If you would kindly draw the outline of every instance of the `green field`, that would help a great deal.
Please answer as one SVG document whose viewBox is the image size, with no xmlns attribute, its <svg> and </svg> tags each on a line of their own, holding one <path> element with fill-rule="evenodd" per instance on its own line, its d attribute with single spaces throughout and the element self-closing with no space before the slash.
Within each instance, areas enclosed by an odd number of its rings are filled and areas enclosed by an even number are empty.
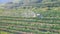
<svg viewBox="0 0 60 34">
<path fill-rule="evenodd" d="M 32 11 L 36 12 L 34 13 L 39 13 L 43 15 L 45 17 L 41 18 L 36 17 L 34 18 L 28 18 L 18 17 L 8 16 L 4 16 L 1 14 L 0 14 L 1 15 L 2 15 L 2 16 L 0 16 L 0 30 L 0 34 L 60 34 L 60 10 L 56 8 L 56 10 L 54 9 L 56 7 L 51 8 L 51 10 L 45 10 L 45 8 L 43 8 L 33 9 Z M 24 11 L 24 9 L 19 9 L 21 10 L 9 10 L 13 12 L 19 11 L 17 12 Z M 0 13 L 3 13 L 3 12 L 7 10 L 0 10 Z M 42 11 L 42 9 L 43 9 L 43 10 Z"/>
</svg>

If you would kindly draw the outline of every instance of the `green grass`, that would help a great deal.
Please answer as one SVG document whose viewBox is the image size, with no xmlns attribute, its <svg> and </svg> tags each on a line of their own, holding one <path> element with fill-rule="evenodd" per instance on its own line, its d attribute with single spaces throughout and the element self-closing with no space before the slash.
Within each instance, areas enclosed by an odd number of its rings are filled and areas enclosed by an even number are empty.
<svg viewBox="0 0 60 34">
<path fill-rule="evenodd" d="M 0 31 L 0 34 L 14 34 L 12 33 L 7 32 L 3 31 Z"/>
</svg>

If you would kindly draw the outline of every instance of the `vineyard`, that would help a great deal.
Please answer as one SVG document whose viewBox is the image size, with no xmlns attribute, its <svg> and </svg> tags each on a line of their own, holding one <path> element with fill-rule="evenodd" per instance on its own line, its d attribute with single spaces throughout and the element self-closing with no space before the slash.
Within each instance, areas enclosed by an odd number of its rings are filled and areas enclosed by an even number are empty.
<svg viewBox="0 0 60 34">
<path fill-rule="evenodd" d="M 8 10 L 7 9 L 0 9 L 0 34 L 60 34 L 60 4 L 54 4 L 54 5 L 57 5 L 53 7 L 53 4 L 49 4 L 49 3 L 48 4 L 41 4 L 39 3 L 39 4 L 37 4 L 38 6 L 37 8 L 36 5 L 32 4 L 34 7 L 32 7 L 30 8 L 29 6 L 27 9 L 32 10 L 31 12 L 34 12 L 35 15 L 37 13 L 37 14 L 41 14 L 43 16 L 43 18 L 40 18 L 40 16 L 37 16 L 37 17 L 21 17 L 21 15 L 20 15 L 22 13 L 23 14 L 26 9 L 26 7 L 20 8 L 20 7 L 18 9 L 8 9 Z M 51 5 L 51 7 L 46 7 Z M 55 3 L 55 2 L 52 2 L 52 3 Z M 23 16 L 26 16 L 26 15 L 23 15 Z M 43 6 L 45 6 L 44 8 Z M 49 11 L 48 9 L 50 9 Z M 28 12 L 28 10 L 26 12 Z M 4 12 L 6 12 L 4 13 Z M 9 16 L 9 15 L 11 15 Z M 40 6 L 41 5 L 41 6 Z M 45 5 L 46 5 L 46 6 Z M 58 6 L 58 7 L 57 6 Z M 30 14 L 29 14 L 30 15 Z M 17 17 L 18 16 L 18 17 Z"/>
<path fill-rule="evenodd" d="M 41 14 L 43 14 L 44 17 L 43 18 L 38 18 L 37 16 L 36 18 L 23 18 L 23 17 L 0 16 L 0 32 L 2 34 L 6 33 L 6 34 L 60 34 L 60 17 L 59 17 L 60 12 L 59 11 L 53 11 L 53 10 L 50 10 L 50 11 L 45 11 L 45 12 L 40 11 Z M 39 11 L 37 13 L 39 12 Z M 58 14 L 58 15 L 57 14 Z M 57 17 L 58 16 L 58 17 Z"/>
</svg>

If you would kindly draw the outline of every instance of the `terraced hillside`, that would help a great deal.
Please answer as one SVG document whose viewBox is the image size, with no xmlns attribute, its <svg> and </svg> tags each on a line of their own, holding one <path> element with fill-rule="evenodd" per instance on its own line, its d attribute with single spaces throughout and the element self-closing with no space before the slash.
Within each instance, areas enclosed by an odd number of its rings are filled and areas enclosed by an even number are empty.
<svg viewBox="0 0 60 34">
<path fill-rule="evenodd" d="M 8 17 L 0 16 L 0 30 L 3 31 L 11 33 L 15 34 L 13 33 L 19 34 L 17 33 L 21 34 L 19 33 L 24 34 L 60 34 L 60 20 L 59 22 L 60 19 L 54 18 L 56 19 L 52 18 L 49 18 L 51 17 L 47 18 L 39 19 L 39 20 L 35 18 L 34 19 L 28 18 L 24 18 L 14 17 L 16 18 L 12 17 Z"/>
<path fill-rule="evenodd" d="M 33 10 L 34 12 L 39 13 L 43 15 L 43 18 L 35 17 L 35 18 L 23 18 L 23 17 L 13 17 L 13 16 L 0 16 L 0 32 L 2 34 L 2 32 L 7 34 L 60 34 L 60 11 L 59 11 L 59 8 L 57 8 L 55 7 L 55 9 L 53 8 L 51 10 L 44 10 L 45 8 L 44 9 L 42 8 L 43 10 L 40 10 L 40 8 L 39 9 L 35 9 Z M 1 14 L 1 15 L 3 15 Z M 4 32 L 4 31 L 6 31 Z M 56 10 L 55 9 L 56 9 Z M 14 12 L 14 11 L 13 11 Z M 37 12 L 36 11 L 37 11 Z M 7 32 L 7 33 L 6 33 Z"/>
<path fill-rule="evenodd" d="M 29 6 L 27 7 L 24 6 L 24 7 L 21 7 L 20 6 L 17 9 L 14 9 L 14 8 L 8 10 L 8 9 L 2 9 L 0 8 L 0 34 L 60 34 L 60 1 L 59 0 L 57 1 L 57 0 L 54 1 L 55 0 L 51 1 L 51 0 L 49 0 L 47 1 L 47 0 L 42 1 L 41 3 L 36 3 L 36 4 L 34 4 L 33 3 L 31 5 L 29 4 Z M 36 16 L 36 17 L 21 17 L 21 13 L 24 13 L 24 12 L 30 12 L 28 10 L 30 10 L 35 13 L 34 14 L 38 14 L 39 16 Z M 41 16 L 39 14 L 41 14 L 43 18 L 41 18 Z M 13 7 L 15 6 L 15 4 L 13 4 Z M 53 5 L 53 4 L 55 4 Z M 8 6 L 8 7 L 10 7 Z M 30 6 L 32 6 L 30 7 Z M 49 9 L 51 9 L 49 10 Z M 27 9 L 27 10 L 26 9 Z M 25 11 L 26 10 L 26 11 Z"/>
</svg>

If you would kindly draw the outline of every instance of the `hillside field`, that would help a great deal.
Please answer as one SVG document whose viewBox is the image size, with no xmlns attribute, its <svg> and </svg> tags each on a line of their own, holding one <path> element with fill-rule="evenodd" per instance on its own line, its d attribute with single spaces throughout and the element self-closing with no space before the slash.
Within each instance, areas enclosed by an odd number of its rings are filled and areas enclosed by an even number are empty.
<svg viewBox="0 0 60 34">
<path fill-rule="evenodd" d="M 22 13 L 25 9 L 11 10 L 4 10 L 0 9 L 0 15 L 1 15 L 0 18 L 0 34 L 60 34 L 60 8 L 58 7 L 54 7 L 52 8 L 50 9 L 52 10 L 47 10 L 47 8 L 42 8 L 32 9 L 30 9 L 36 13 L 42 14 L 43 16 L 43 18 L 35 17 L 34 19 L 33 17 L 29 18 L 19 17 L 15 16 L 17 17 L 11 16 L 2 16 L 6 14 L 1 14 L 2 13 L 5 11 L 8 12 L 8 11 L 15 12 L 17 11 L 19 13 L 20 11 L 20 14 L 22 10 Z"/>
</svg>

